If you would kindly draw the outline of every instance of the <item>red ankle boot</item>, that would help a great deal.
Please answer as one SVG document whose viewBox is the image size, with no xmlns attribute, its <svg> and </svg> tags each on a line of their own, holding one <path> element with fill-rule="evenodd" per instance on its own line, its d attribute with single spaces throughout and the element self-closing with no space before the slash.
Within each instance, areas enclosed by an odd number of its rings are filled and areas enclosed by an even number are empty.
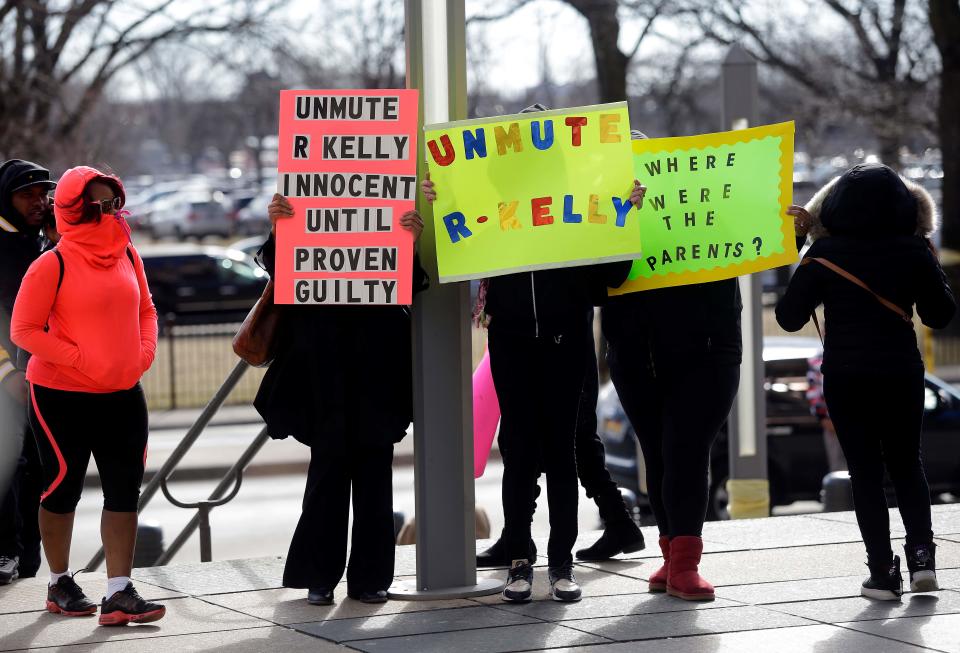
<svg viewBox="0 0 960 653">
<path fill-rule="evenodd" d="M 701 537 L 689 536 L 678 536 L 670 539 L 670 562 L 668 570 L 667 592 L 672 596 L 687 600 L 707 601 L 715 599 L 714 587 L 699 575 L 698 568 L 703 548 L 703 543 Z"/>
<path fill-rule="evenodd" d="M 659 538 L 659 545 L 663 554 L 664 564 L 655 572 L 649 577 L 649 592 L 663 592 L 667 591 L 668 572 L 670 560 L 670 539 L 664 535 Z"/>
</svg>

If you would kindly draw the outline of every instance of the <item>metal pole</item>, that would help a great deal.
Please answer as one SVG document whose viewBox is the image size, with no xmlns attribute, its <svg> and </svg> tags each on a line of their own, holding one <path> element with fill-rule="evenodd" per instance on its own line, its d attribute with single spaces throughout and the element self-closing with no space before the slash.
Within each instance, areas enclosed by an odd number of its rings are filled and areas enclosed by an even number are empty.
<svg viewBox="0 0 960 653">
<path fill-rule="evenodd" d="M 218 505 L 222 505 L 233 498 L 238 493 L 242 479 L 242 473 L 259 451 L 269 439 L 266 425 L 257 436 L 208 497 L 207 501 Z M 165 566 L 175 556 L 193 533 L 199 527 L 200 518 L 196 513 L 155 563 L 155 566 Z M 228 498 L 225 498 L 226 493 L 233 483 L 233 488 Z M 177 504 L 168 494 L 168 499 Z"/>
<path fill-rule="evenodd" d="M 170 410 L 177 409 L 176 359 L 175 361 L 175 340 L 173 330 L 175 323 L 175 314 L 169 312 L 166 317 L 166 323 L 168 347 L 169 390 L 170 396 Z"/>
<path fill-rule="evenodd" d="M 769 516 L 770 506 L 767 462 L 766 409 L 763 385 L 764 381 L 762 305 L 762 282 L 759 273 L 739 277 L 743 302 L 742 326 L 743 346 L 740 387 L 728 427 L 730 473 L 728 482 L 729 510 L 731 518 L 752 518 Z M 722 130 L 741 129 L 759 123 L 757 61 L 739 45 L 735 44 L 730 49 L 722 64 L 723 94 Z"/>
<path fill-rule="evenodd" d="M 413 313 L 415 472 L 417 559 L 417 582 L 396 583 L 389 591 L 392 598 L 421 600 L 473 596 L 499 592 L 503 583 L 493 580 L 477 581 L 475 563 L 475 536 L 472 429 L 470 301 L 468 283 L 438 284 L 432 214 L 428 203 L 417 201 L 425 222 L 425 232 L 420 241 L 420 259 L 433 281 L 431 289 L 416 298 Z M 464 0 L 406 0 L 407 86 L 420 89 L 421 124 L 466 118 L 465 14 Z M 422 137 L 418 141 L 418 161 L 425 161 Z"/>
<path fill-rule="evenodd" d="M 199 532 L 200 538 L 201 562 L 208 562 L 212 561 L 211 531 L 210 529 L 209 514 L 211 507 L 209 503 L 201 501 L 198 507 Z"/>
</svg>

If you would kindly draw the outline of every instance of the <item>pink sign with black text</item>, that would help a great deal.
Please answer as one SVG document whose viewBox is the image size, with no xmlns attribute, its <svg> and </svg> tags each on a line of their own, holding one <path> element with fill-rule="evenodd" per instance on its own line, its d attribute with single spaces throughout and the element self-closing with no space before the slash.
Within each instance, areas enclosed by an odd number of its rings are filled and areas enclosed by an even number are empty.
<svg viewBox="0 0 960 653">
<path fill-rule="evenodd" d="M 400 217 L 415 208 L 418 107 L 417 90 L 281 90 L 278 169 L 278 191 L 294 206 L 295 217 L 277 223 L 275 270 L 275 302 L 279 304 L 382 305 L 409 305 L 412 301 L 413 234 L 399 226 Z"/>
</svg>

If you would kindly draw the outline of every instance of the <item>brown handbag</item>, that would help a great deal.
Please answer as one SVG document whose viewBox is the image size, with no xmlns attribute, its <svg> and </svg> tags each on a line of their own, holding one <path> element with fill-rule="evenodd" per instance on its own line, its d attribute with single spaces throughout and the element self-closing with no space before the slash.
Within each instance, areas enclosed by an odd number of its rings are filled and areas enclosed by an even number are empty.
<svg viewBox="0 0 960 653">
<path fill-rule="evenodd" d="M 280 316 L 279 307 L 274 304 L 274 280 L 270 279 L 261 295 L 244 320 L 233 340 L 233 349 L 237 356 L 249 364 L 256 367 L 268 366 L 274 360 Z"/>
<path fill-rule="evenodd" d="M 816 262 L 820 264 L 870 293 L 878 302 L 896 314 L 904 321 L 912 325 L 912 321 L 908 313 L 899 306 L 876 293 L 864 282 L 857 277 L 840 267 L 826 259 L 814 257 L 808 257 L 801 260 L 801 265 L 805 265 L 811 262 Z M 821 326 L 815 310 L 814 309 L 812 316 L 816 328 L 822 343 L 823 341 L 823 330 Z"/>
</svg>

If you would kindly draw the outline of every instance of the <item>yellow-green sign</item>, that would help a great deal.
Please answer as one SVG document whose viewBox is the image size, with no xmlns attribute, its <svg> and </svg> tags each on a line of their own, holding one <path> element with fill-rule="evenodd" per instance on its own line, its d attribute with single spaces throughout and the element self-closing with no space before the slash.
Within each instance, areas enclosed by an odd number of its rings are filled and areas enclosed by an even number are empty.
<svg viewBox="0 0 960 653">
<path fill-rule="evenodd" d="M 609 290 L 614 295 L 650 289 L 719 280 L 789 264 L 797 260 L 793 221 L 785 212 L 792 201 L 792 176 L 794 141 L 794 122 L 787 122 L 742 130 L 686 137 L 638 140 L 632 141 L 635 176 L 649 188 L 639 213 L 643 253 L 634 263 L 628 280 L 621 288 Z"/>
<path fill-rule="evenodd" d="M 641 255 L 638 215 L 628 200 L 634 180 L 627 103 L 610 104 L 470 120 L 426 126 L 427 162 L 438 196 L 433 208 L 440 282 L 449 282 L 493 276 L 516 272 L 636 259 Z"/>
</svg>

